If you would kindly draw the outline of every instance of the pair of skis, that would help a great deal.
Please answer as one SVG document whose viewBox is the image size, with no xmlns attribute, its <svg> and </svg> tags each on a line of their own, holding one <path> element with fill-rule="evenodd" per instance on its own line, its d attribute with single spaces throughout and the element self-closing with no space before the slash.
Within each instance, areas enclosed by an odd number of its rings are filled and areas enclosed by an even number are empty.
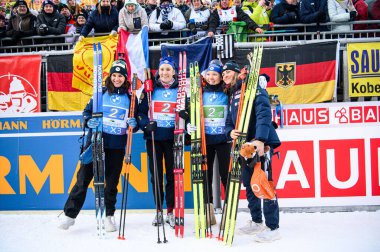
<svg viewBox="0 0 380 252">
<path fill-rule="evenodd" d="M 95 196 L 95 207 L 97 226 L 97 233 L 98 237 L 103 238 L 105 237 L 105 214 L 106 216 L 104 184 L 105 176 L 105 162 L 104 145 L 102 135 L 103 100 L 102 99 L 102 78 L 103 74 L 102 65 L 102 50 L 101 43 L 95 44 L 94 42 L 93 47 L 94 52 L 93 57 L 93 97 L 92 118 L 98 119 L 98 126 L 93 130 L 91 139 L 92 145 L 94 182 Z"/>
<path fill-rule="evenodd" d="M 177 95 L 176 114 L 175 119 L 174 140 L 174 144 L 173 148 L 174 154 L 174 168 L 173 168 L 175 188 L 175 235 L 183 238 L 184 232 L 184 182 L 183 178 L 184 168 L 184 149 L 185 127 L 185 120 L 179 116 L 179 112 L 186 110 L 186 75 L 187 63 L 186 52 L 179 52 L 179 69 L 178 82 L 179 82 Z"/>
<path fill-rule="evenodd" d="M 191 109 L 190 120 L 191 124 L 196 126 L 196 131 L 191 136 L 191 166 L 193 191 L 194 207 L 195 230 L 196 238 L 212 237 L 211 223 L 207 224 L 207 219 L 211 222 L 211 213 L 210 204 L 207 204 L 210 198 L 208 185 L 207 160 L 206 146 L 204 121 L 202 93 L 202 78 L 199 72 L 198 61 L 190 64 L 190 80 L 191 98 L 190 103 Z"/>
<path fill-rule="evenodd" d="M 218 239 L 231 246 L 233 241 L 240 193 L 241 187 L 241 179 L 242 169 L 238 161 L 240 150 L 242 146 L 246 141 L 247 134 L 253 105 L 255 99 L 261 63 L 263 49 L 262 45 L 255 47 L 252 53 L 248 54 L 248 60 L 251 62 L 248 70 L 249 74 L 242 83 L 235 128 L 240 134 L 238 138 L 234 140 L 231 149 L 231 156 L 229 170 L 229 174 L 225 200 L 223 206 L 222 216 Z"/>
<path fill-rule="evenodd" d="M 125 222 L 127 203 L 128 196 L 129 180 L 129 173 L 131 165 L 132 165 L 131 160 L 131 150 L 133 134 L 133 127 L 129 125 L 128 128 L 127 135 L 126 152 L 125 157 L 126 169 L 123 176 L 124 177 L 123 181 L 122 198 L 121 207 L 121 211 L 119 227 L 119 232 L 118 239 L 125 240 L 125 235 L 124 237 L 125 229 Z M 135 72 L 133 75 L 131 89 L 132 94 L 131 97 L 131 101 L 129 111 L 129 118 L 133 118 L 135 109 L 136 92 L 137 86 L 137 75 Z"/>
</svg>

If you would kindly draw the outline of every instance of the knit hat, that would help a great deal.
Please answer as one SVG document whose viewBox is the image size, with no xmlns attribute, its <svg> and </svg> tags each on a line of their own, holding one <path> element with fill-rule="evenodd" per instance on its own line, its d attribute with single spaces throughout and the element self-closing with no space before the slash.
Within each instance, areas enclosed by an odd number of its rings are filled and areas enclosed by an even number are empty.
<svg viewBox="0 0 380 252">
<path fill-rule="evenodd" d="M 62 9 L 66 8 L 66 9 L 70 10 L 69 7 L 65 4 L 60 4 L 58 8 L 58 10 L 60 13 Z"/>
<path fill-rule="evenodd" d="M 28 5 L 26 1 L 24 0 L 17 0 L 14 5 L 13 8 L 15 8 L 21 5 L 23 5 L 27 7 L 28 9 Z"/>
<path fill-rule="evenodd" d="M 235 61 L 231 60 L 227 62 L 226 62 L 224 66 L 223 67 L 222 73 L 223 72 L 227 70 L 229 70 L 236 71 L 234 72 L 240 73 L 240 68 L 239 66 Z"/>
<path fill-rule="evenodd" d="M 87 20 L 87 15 L 83 13 L 79 13 L 75 16 L 75 20 L 79 18 L 78 17 L 82 16 L 83 17 Z"/>
<path fill-rule="evenodd" d="M 135 5 L 135 8 L 137 8 L 138 4 L 136 0 L 125 0 L 125 2 L 124 6 L 127 7 L 127 5 L 131 5 L 131 4 Z"/>
<path fill-rule="evenodd" d="M 117 60 L 113 62 L 111 67 L 110 70 L 110 76 L 114 73 L 118 73 L 122 74 L 127 80 L 128 77 L 126 65 L 126 62 L 123 60 Z"/>
<path fill-rule="evenodd" d="M 171 0 L 160 0 L 160 5 L 164 2 L 169 2 L 171 4 L 174 2 Z"/>
<path fill-rule="evenodd" d="M 173 60 L 173 58 L 169 57 L 164 57 L 160 59 L 159 67 L 163 64 L 167 64 L 171 65 L 174 70 L 175 70 L 175 64 Z"/>
<path fill-rule="evenodd" d="M 222 67 L 218 65 L 212 64 L 211 63 L 207 69 L 207 73 L 209 71 L 214 71 L 219 73 L 220 75 L 222 72 Z"/>
<path fill-rule="evenodd" d="M 51 5 L 53 8 L 56 8 L 55 4 L 53 2 L 49 0 L 44 0 L 42 6 L 43 10 L 44 8 L 47 4 Z"/>
</svg>

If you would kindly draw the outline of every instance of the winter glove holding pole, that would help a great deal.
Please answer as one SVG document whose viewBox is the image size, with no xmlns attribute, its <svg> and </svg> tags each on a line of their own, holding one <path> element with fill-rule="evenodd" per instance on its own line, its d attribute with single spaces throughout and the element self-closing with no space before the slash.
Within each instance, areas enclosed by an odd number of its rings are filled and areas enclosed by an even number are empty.
<svg viewBox="0 0 380 252">
<path fill-rule="evenodd" d="M 157 122 L 155 121 L 151 121 L 144 127 L 146 128 L 144 128 L 147 133 L 149 133 L 154 132 L 157 128 Z"/>
<path fill-rule="evenodd" d="M 135 128 L 137 126 L 137 122 L 135 118 L 127 118 L 127 122 L 126 120 L 128 126 L 132 126 L 130 127 Z"/>
<path fill-rule="evenodd" d="M 99 122 L 97 118 L 92 118 L 88 120 L 87 125 L 88 128 L 92 128 L 93 129 L 99 126 Z"/>
<path fill-rule="evenodd" d="M 189 135 L 190 135 L 195 132 L 196 132 L 196 128 L 197 130 L 196 126 L 193 125 L 189 123 L 186 125 L 186 130 Z"/>
</svg>

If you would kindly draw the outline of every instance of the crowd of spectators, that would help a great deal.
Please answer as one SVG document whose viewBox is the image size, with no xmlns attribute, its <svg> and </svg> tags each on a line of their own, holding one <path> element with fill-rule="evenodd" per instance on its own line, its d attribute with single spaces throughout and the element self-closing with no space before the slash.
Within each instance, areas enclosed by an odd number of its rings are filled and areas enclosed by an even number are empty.
<svg viewBox="0 0 380 252">
<path fill-rule="evenodd" d="M 93 33 L 109 33 L 115 36 L 121 30 L 133 32 L 148 24 L 151 33 L 149 37 L 176 37 L 184 28 L 188 28 L 187 35 L 206 36 L 212 36 L 221 32 L 227 32 L 231 23 L 242 21 L 248 33 L 258 33 L 286 31 L 298 31 L 292 26 L 275 29 L 270 24 L 315 24 L 307 27 L 308 31 L 327 30 L 345 32 L 355 29 L 360 30 L 379 27 L 374 25 L 362 24 L 352 25 L 349 21 L 380 19 L 380 0 L 240 0 L 101 0 L 95 5 L 84 5 L 78 4 L 78 0 L 43 0 L 41 9 L 35 9 L 25 0 L 0 0 L 0 38 L 7 37 L 11 39 L 10 44 L 18 44 L 23 37 L 37 35 L 53 35 L 70 34 L 74 36 L 66 36 L 66 42 L 74 43 Z M 55 42 L 62 38 L 40 39 L 44 43 Z M 335 25 L 323 26 L 328 22 L 338 23 Z"/>
</svg>

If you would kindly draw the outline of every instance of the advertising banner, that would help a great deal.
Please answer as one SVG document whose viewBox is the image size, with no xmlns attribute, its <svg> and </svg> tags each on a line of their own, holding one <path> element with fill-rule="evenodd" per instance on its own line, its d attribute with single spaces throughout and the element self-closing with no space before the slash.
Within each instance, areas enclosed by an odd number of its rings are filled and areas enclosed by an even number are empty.
<svg viewBox="0 0 380 252">
<path fill-rule="evenodd" d="M 380 96 L 380 43 L 373 42 L 371 43 L 348 43 L 347 46 L 348 66 L 347 73 L 348 71 L 349 94 L 350 97 L 373 96 Z"/>
<path fill-rule="evenodd" d="M 40 85 L 41 63 L 41 55 L 33 55 L 31 56 L 14 56 L 0 57 L 0 113 L 15 113 L 40 112 Z"/>
</svg>

